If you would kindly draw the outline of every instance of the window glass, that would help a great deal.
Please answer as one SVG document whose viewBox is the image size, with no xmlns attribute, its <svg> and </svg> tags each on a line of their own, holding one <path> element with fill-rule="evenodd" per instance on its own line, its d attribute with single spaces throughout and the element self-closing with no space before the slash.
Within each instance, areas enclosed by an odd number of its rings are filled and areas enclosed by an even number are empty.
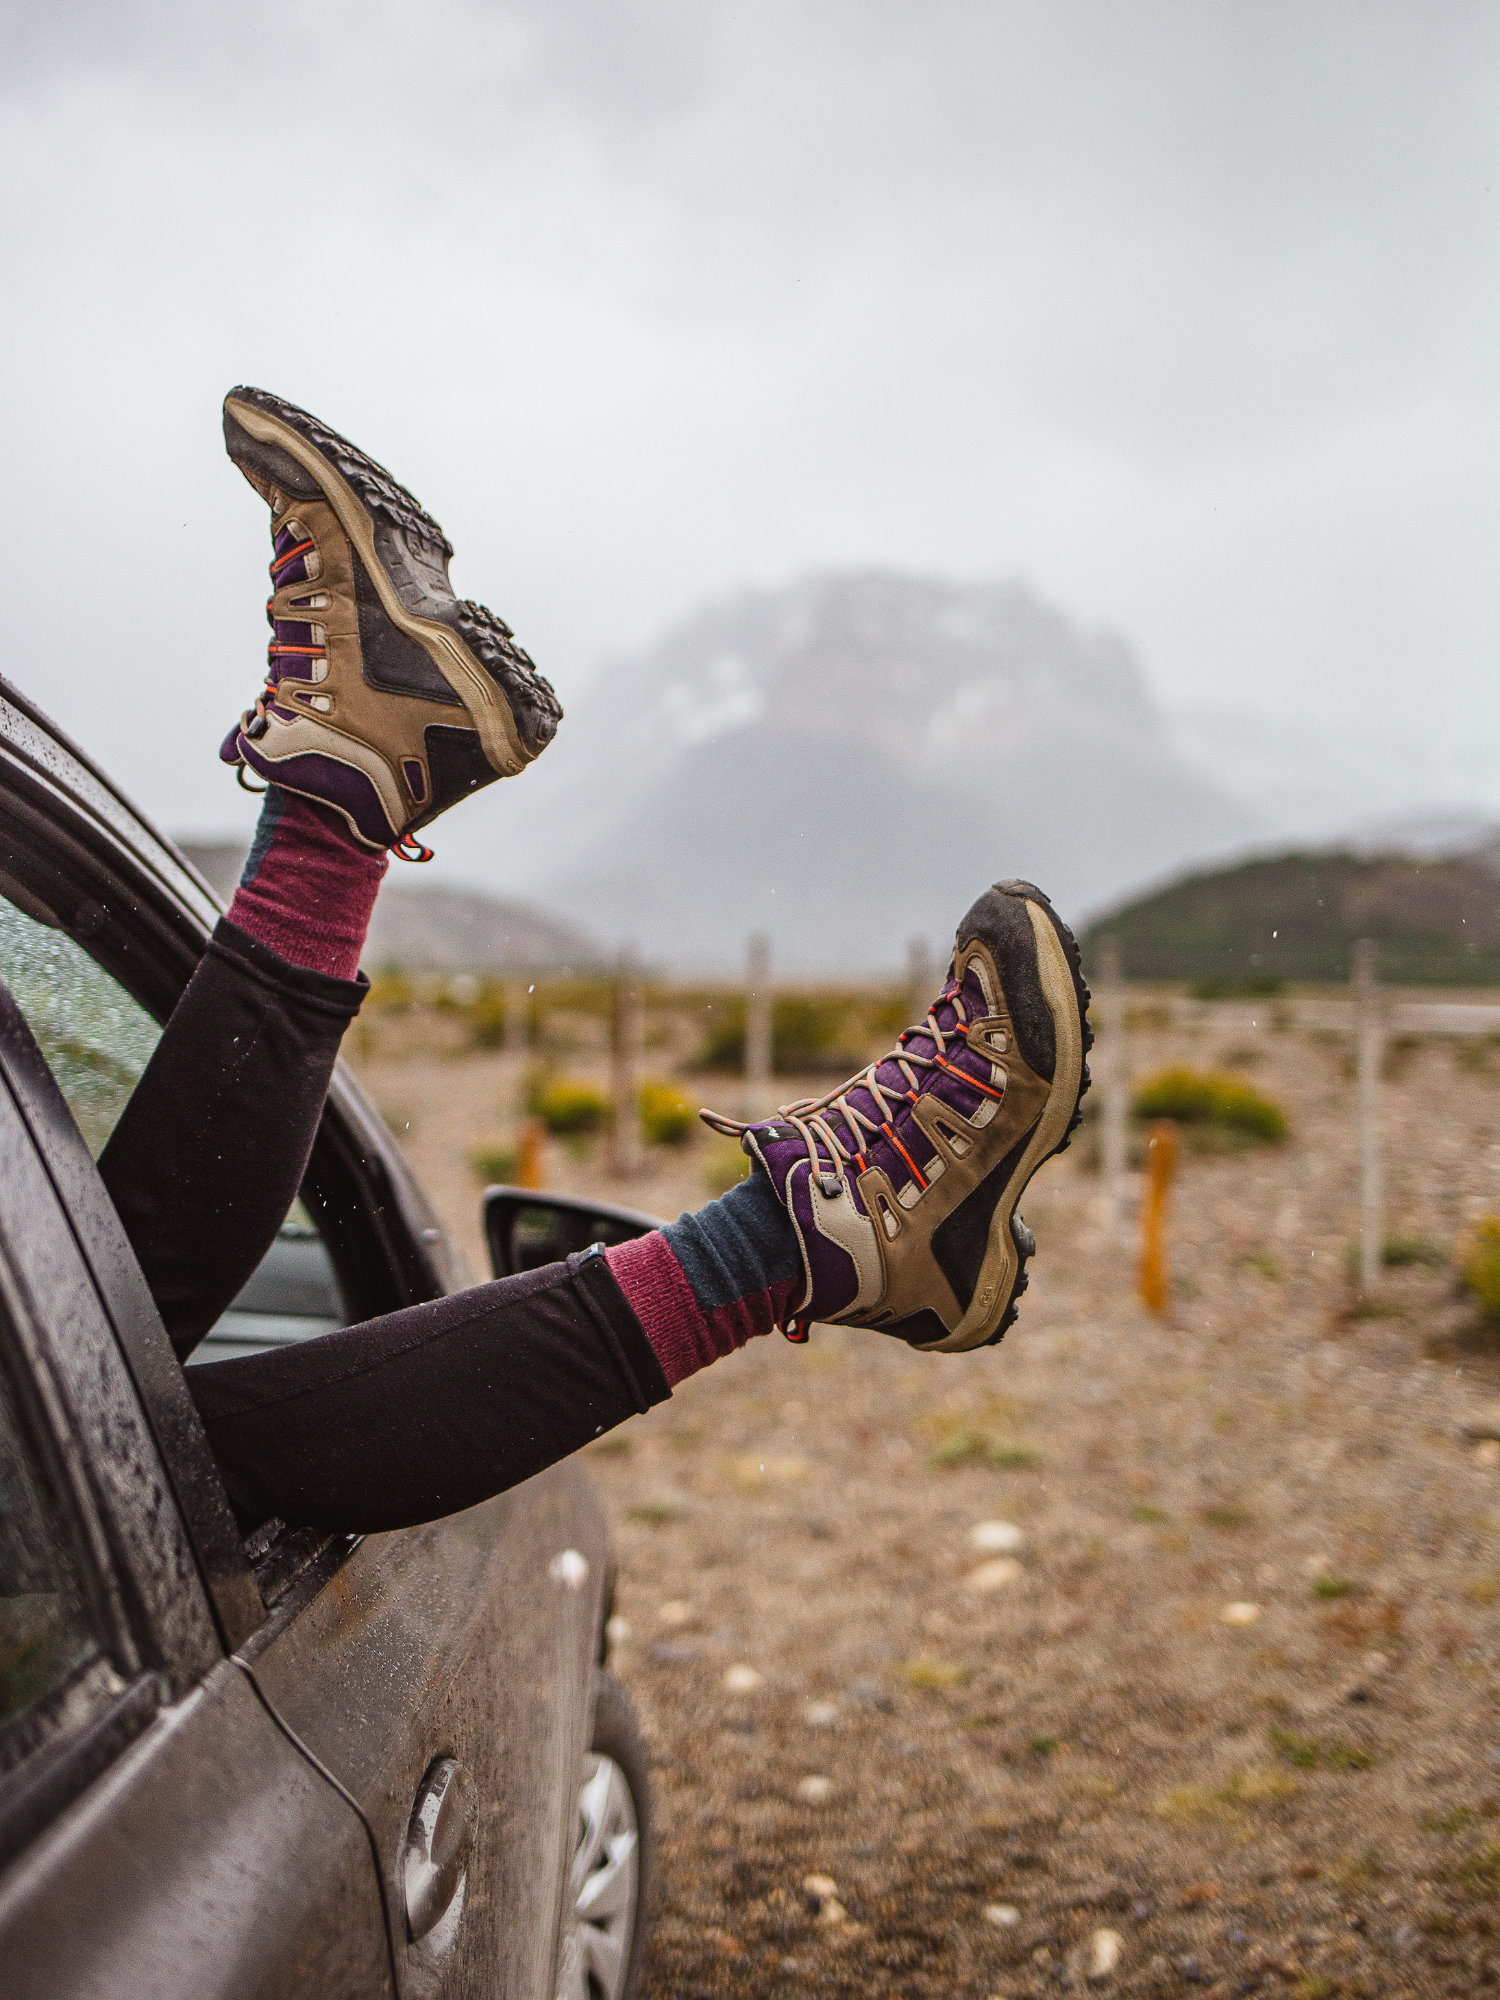
<svg viewBox="0 0 1500 2000">
<path fill-rule="evenodd" d="M 94 1158 L 98 1158 L 158 1041 L 161 1029 L 152 1017 L 66 933 L 36 921 L 0 897 L 0 974 L 26 1019 Z"/>
<path fill-rule="evenodd" d="M 90 1627 L 73 1560 L 54 1505 L 24 1431 L 13 1390 L 0 1369 L 0 1728 L 17 1720 L 60 1687 L 99 1652 Z"/>
<path fill-rule="evenodd" d="M 95 1160 L 99 1157 L 160 1038 L 161 1028 L 151 1015 L 67 933 L 27 914 L 0 894 L 0 975 L 20 1008 Z M 300 1199 L 251 1279 L 191 1357 L 199 1363 L 266 1351 L 337 1328 L 347 1321 L 332 1259 Z"/>
</svg>

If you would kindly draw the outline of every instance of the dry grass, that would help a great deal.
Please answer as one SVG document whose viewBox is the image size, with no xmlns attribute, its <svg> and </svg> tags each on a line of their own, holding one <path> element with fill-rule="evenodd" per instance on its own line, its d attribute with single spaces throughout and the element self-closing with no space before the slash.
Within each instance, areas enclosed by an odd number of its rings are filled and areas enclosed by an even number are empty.
<svg viewBox="0 0 1500 2000">
<path fill-rule="evenodd" d="M 1299 1029 L 1265 1038 L 1256 1078 L 1290 1110 L 1293 1136 L 1278 1150 L 1185 1160 L 1169 1218 L 1176 1316 L 1153 1322 L 1130 1297 L 1131 1248 L 1105 1236 L 1081 1149 L 1045 1171 L 1025 1207 L 1041 1247 L 1019 1325 L 1001 1348 L 961 1357 L 917 1356 L 881 1336 L 817 1329 L 807 1349 L 761 1341 L 587 1452 L 616 1527 L 624 1625 L 614 1658 L 640 1703 L 657 1762 L 665 1894 L 646 1981 L 652 2000 L 789 1995 L 1031 1996 L 1057 1992 L 1100 1927 L 1124 1940 L 1108 1993 L 1366 1995 L 1490 1994 L 1500 1973 L 1500 1643 L 1495 1626 L 1500 1470 L 1463 1431 L 1500 1402 L 1500 1345 L 1437 1262 L 1391 1266 L 1380 1294 L 1401 1316 L 1353 1320 L 1345 1257 L 1354 1226 L 1353 1091 L 1326 1045 Z M 1391 1231 L 1448 1253 L 1500 1197 L 1500 1094 L 1435 1036 L 1407 1052 L 1386 1092 Z M 378 1101 L 418 1107 L 406 1143 L 446 1214 L 479 1249 L 470 1149 L 504 1134 L 505 1057 L 434 1050 L 414 1008 L 382 1019 L 360 1065 Z M 598 1151 L 552 1154 L 556 1179 L 667 1214 L 700 1202 L 710 1147 L 700 1139 L 624 1187 L 602 1179 Z M 987 1595 L 965 1585 L 982 1558 L 969 1530 L 997 1518 L 1021 1528 L 1020 1578 Z M 1184 1054 L 1146 1010 L 1132 1057 L 1142 1074 Z M 833 1879 L 844 1922 L 820 1921 L 801 1885 L 810 1874 Z M 725 1687 L 732 1665 L 757 1669 L 753 1691 Z M 1258 1607 L 1250 1623 L 1225 1623 L 1229 1604 Z"/>
</svg>

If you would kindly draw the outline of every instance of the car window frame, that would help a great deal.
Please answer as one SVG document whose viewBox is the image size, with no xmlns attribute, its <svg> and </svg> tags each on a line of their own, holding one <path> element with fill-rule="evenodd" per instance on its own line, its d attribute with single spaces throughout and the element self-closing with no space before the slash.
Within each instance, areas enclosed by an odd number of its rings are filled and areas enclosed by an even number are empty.
<svg viewBox="0 0 1500 2000">
<path fill-rule="evenodd" d="M 201 957 L 221 910 L 209 886 L 84 756 L 8 683 L 0 678 L 0 887 L 25 911 L 73 915 L 63 928 L 142 1006 L 164 1023 Z M 91 1270 L 176 1494 L 225 1650 L 235 1652 L 263 1625 L 267 1606 L 288 1587 L 284 1552 L 257 1587 L 202 1426 L 133 1252 L 61 1093 L 12 997 L 0 1003 L 0 1070 L 17 1096 Z M 353 1078 L 337 1064 L 309 1170 L 308 1205 L 331 1251 L 351 1319 L 364 1318 L 440 1295 L 468 1276 L 389 1133 Z"/>
</svg>

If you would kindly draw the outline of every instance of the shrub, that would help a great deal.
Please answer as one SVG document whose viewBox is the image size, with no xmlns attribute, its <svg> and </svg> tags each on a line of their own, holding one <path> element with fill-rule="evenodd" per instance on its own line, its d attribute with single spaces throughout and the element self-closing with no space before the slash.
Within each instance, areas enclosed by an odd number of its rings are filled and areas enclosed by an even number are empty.
<svg viewBox="0 0 1500 2000">
<path fill-rule="evenodd" d="M 1475 1298 L 1484 1317 L 1500 1325 L 1500 1216 L 1486 1216 L 1476 1224 L 1462 1256 L 1461 1271 L 1463 1282 Z"/>
<path fill-rule="evenodd" d="M 465 1011 L 469 1035 L 473 1046 L 486 1049 L 502 1048 L 505 1040 L 508 1012 L 503 988 L 487 984 Z"/>
<path fill-rule="evenodd" d="M 772 1067 L 777 1074 L 825 1071 L 843 1073 L 859 1066 L 859 1058 L 845 1050 L 842 1043 L 851 1007 L 845 998 L 791 995 L 772 1000 Z M 746 1058 L 746 1006 L 741 997 L 718 1004 L 700 1063 L 706 1070 L 743 1071 Z"/>
<path fill-rule="evenodd" d="M 1190 989 L 1192 999 L 1206 1001 L 1234 998 L 1271 998 L 1280 995 L 1284 989 L 1284 982 L 1280 977 L 1269 974 L 1250 974 L 1237 977 L 1212 977 L 1195 982 Z"/>
<path fill-rule="evenodd" d="M 399 968 L 387 967 L 372 980 L 366 1003 L 368 1007 L 396 1013 L 405 1013 L 413 1004 L 414 994 L 411 981 Z"/>
<path fill-rule="evenodd" d="M 639 1113 L 642 1136 L 648 1144 L 679 1146 L 685 1143 L 695 1128 L 696 1114 L 691 1104 L 673 1085 L 660 1081 L 647 1081 L 640 1086 L 638 1097 Z"/>
<path fill-rule="evenodd" d="M 477 1176 L 486 1183 L 514 1184 L 520 1156 L 515 1148 L 501 1144 L 477 1146 L 470 1154 L 470 1163 Z"/>
<path fill-rule="evenodd" d="M 1288 1120 L 1280 1104 L 1241 1077 L 1215 1071 L 1197 1071 L 1183 1066 L 1164 1070 L 1143 1081 L 1136 1092 L 1132 1110 L 1141 1119 L 1171 1119 L 1186 1124 L 1209 1125 L 1275 1144 L 1287 1136 Z"/>
<path fill-rule="evenodd" d="M 555 1136 L 587 1135 L 597 1132 L 605 1122 L 610 1110 L 610 1099 L 595 1086 L 581 1080 L 538 1073 L 529 1082 L 527 1096 L 527 1110 L 540 1120 L 548 1132 Z"/>
</svg>

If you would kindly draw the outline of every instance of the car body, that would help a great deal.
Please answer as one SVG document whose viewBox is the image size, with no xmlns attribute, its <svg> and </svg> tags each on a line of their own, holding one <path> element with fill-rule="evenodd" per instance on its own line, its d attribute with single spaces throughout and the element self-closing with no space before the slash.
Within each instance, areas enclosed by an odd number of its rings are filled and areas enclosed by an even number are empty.
<svg viewBox="0 0 1500 2000">
<path fill-rule="evenodd" d="M 464 1996 L 626 1993 L 638 1961 L 639 1925 L 579 1931 L 579 1902 L 618 1905 L 643 1879 L 644 1764 L 623 1788 L 608 1776 L 632 1762 L 628 1707 L 600 1671 L 611 1562 L 601 1505 L 584 1471 L 566 1463 L 465 1513 L 396 1534 L 332 1535 L 271 1521 L 242 1542 L 183 1376 L 93 1161 L 220 914 L 208 885 L 20 692 L 0 682 L 0 1431 L 0 1986 L 10 2000 L 31 1996 L 277 1996 Z M 209 1351 L 242 1352 L 435 1297 L 467 1277 L 390 1135 L 346 1070 L 336 1074 L 297 1211 Z M 596 1708 L 613 1732 L 611 1757 L 595 1755 Z"/>
</svg>

